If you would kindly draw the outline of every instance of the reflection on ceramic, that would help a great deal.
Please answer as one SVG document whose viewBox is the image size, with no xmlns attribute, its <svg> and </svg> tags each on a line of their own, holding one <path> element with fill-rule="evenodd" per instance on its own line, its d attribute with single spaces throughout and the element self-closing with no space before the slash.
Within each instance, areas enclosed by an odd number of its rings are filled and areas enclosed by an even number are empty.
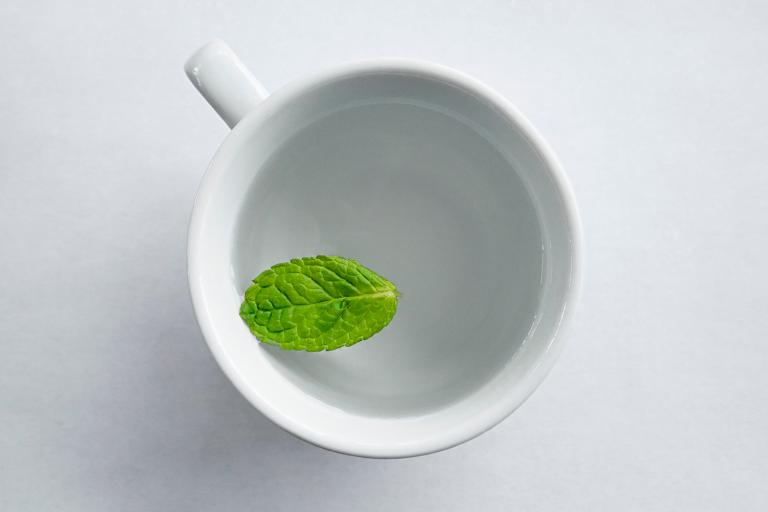
<svg viewBox="0 0 768 512">
<path fill-rule="evenodd" d="M 345 65 L 296 82 L 269 95 L 223 42 L 213 41 L 194 54 L 186 65 L 187 74 L 212 106 L 233 129 L 213 158 L 196 197 L 189 235 L 189 279 L 197 320 L 218 362 L 240 391 L 263 413 L 289 431 L 317 445 L 348 454 L 376 457 L 412 456 L 448 448 L 484 432 L 515 410 L 544 378 L 562 348 L 562 327 L 570 316 L 578 287 L 580 271 L 579 221 L 570 188 L 552 152 L 527 121 L 499 94 L 463 74 L 431 63 L 382 60 Z M 288 352 L 256 342 L 238 316 L 238 306 L 251 278 L 270 265 L 296 256 L 335 254 L 355 258 L 392 280 L 404 294 L 392 324 L 373 338 L 353 347 L 327 353 Z"/>
</svg>

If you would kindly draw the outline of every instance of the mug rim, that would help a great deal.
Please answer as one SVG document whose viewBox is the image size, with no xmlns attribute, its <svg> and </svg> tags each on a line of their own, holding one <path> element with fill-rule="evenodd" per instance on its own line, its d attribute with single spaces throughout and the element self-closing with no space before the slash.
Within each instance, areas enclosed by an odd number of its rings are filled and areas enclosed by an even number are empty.
<svg viewBox="0 0 768 512">
<path fill-rule="evenodd" d="M 188 279 L 195 316 L 204 338 L 219 365 L 238 390 L 263 414 L 285 430 L 314 445 L 348 455 L 381 458 L 394 458 L 416 456 L 444 450 L 473 439 L 501 422 L 525 402 L 541 383 L 554 365 L 564 345 L 564 333 L 570 324 L 581 288 L 582 272 L 582 229 L 578 210 L 570 184 L 555 154 L 529 121 L 504 96 L 475 78 L 452 68 L 431 62 L 407 59 L 374 59 L 346 63 L 294 80 L 271 94 L 241 120 L 224 139 L 212 158 L 202 178 L 195 197 L 188 230 L 187 245 Z M 539 357 L 530 377 L 519 385 L 526 385 L 521 393 L 510 393 L 503 407 L 485 411 L 474 423 L 457 434 L 449 435 L 438 432 L 426 443 L 403 445 L 360 445 L 344 436 L 321 435 L 268 404 L 247 382 L 225 351 L 214 330 L 213 321 L 203 301 L 200 276 L 204 270 L 194 250 L 199 243 L 207 205 L 212 199 L 211 185 L 220 178 L 228 164 L 246 141 L 251 129 L 286 104 L 317 86 L 331 81 L 371 74 L 403 74 L 436 80 L 457 87 L 489 103 L 513 123 L 528 140 L 531 148 L 542 161 L 562 202 L 570 236 L 570 283 L 561 300 L 565 307 L 547 348 Z"/>
</svg>

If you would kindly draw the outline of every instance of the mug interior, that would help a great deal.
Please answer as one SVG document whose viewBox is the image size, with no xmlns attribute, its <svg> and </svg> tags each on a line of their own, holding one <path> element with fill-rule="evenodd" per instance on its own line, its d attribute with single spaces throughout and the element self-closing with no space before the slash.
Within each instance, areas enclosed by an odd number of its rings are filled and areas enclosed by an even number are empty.
<svg viewBox="0 0 768 512">
<path fill-rule="evenodd" d="M 265 354 L 280 372 L 306 392 L 337 408 L 365 415 L 396 416 L 425 414 L 460 400 L 489 382 L 521 345 L 534 322 L 539 303 L 543 258 L 541 230 L 533 203 L 522 180 L 495 146 L 458 118 L 430 105 L 406 102 L 397 97 L 384 97 L 362 104 L 342 105 L 289 136 L 258 172 L 241 208 L 232 246 L 234 282 L 241 296 L 253 277 L 268 266 L 294 257 L 327 254 L 353 258 L 390 279 L 402 293 L 393 323 L 373 338 L 350 348 L 321 353 L 285 351 L 273 346 L 264 346 Z"/>
<path fill-rule="evenodd" d="M 202 308 L 215 338 L 217 356 L 247 396 L 293 431 L 328 447 L 360 454 L 388 455 L 435 436 L 462 428 L 466 439 L 504 417 L 527 396 L 541 377 L 532 377 L 553 343 L 573 280 L 572 219 L 552 166 L 519 123 L 476 92 L 440 77 L 405 69 L 370 69 L 331 76 L 303 89 L 278 93 L 239 124 L 215 159 L 196 210 L 206 209 L 198 236 L 190 240 L 190 277 L 200 285 Z M 276 262 L 320 253 L 354 258 L 394 282 L 403 294 L 394 321 L 375 337 L 349 348 L 323 353 L 290 352 L 257 343 L 237 316 L 239 302 L 253 277 Z M 355 437 L 344 446 L 321 440 L 344 435 Z M 368 433 L 353 427 L 367 424 Z"/>
</svg>

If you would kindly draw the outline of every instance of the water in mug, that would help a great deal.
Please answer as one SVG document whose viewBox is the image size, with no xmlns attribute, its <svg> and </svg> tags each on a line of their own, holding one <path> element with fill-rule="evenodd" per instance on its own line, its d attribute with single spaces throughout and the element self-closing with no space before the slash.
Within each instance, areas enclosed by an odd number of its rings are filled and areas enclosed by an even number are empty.
<svg viewBox="0 0 768 512">
<path fill-rule="evenodd" d="M 289 352 L 264 345 L 273 364 L 303 390 L 330 404 L 351 412 L 400 417 L 450 405 L 490 381 L 513 352 L 518 350 L 535 320 L 543 263 L 542 238 L 536 211 L 521 180 L 495 146 L 462 121 L 435 109 L 392 101 L 347 107 L 316 120 L 285 141 L 257 174 L 236 228 L 237 247 L 232 277 L 241 293 L 261 270 L 277 262 L 300 256 L 331 254 L 354 258 L 392 280 L 403 293 L 397 314 L 389 326 L 373 338 L 355 346 L 326 353 Z"/>
</svg>

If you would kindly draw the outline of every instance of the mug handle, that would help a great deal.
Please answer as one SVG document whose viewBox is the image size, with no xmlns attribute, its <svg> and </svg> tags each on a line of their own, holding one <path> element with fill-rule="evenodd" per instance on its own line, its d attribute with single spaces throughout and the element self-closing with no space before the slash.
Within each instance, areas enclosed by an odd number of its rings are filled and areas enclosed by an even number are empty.
<svg viewBox="0 0 768 512">
<path fill-rule="evenodd" d="M 202 95 L 231 129 L 249 112 L 267 97 L 268 93 L 227 44 L 220 40 L 213 40 L 200 48 L 186 61 L 184 68 L 187 76 Z"/>
</svg>

